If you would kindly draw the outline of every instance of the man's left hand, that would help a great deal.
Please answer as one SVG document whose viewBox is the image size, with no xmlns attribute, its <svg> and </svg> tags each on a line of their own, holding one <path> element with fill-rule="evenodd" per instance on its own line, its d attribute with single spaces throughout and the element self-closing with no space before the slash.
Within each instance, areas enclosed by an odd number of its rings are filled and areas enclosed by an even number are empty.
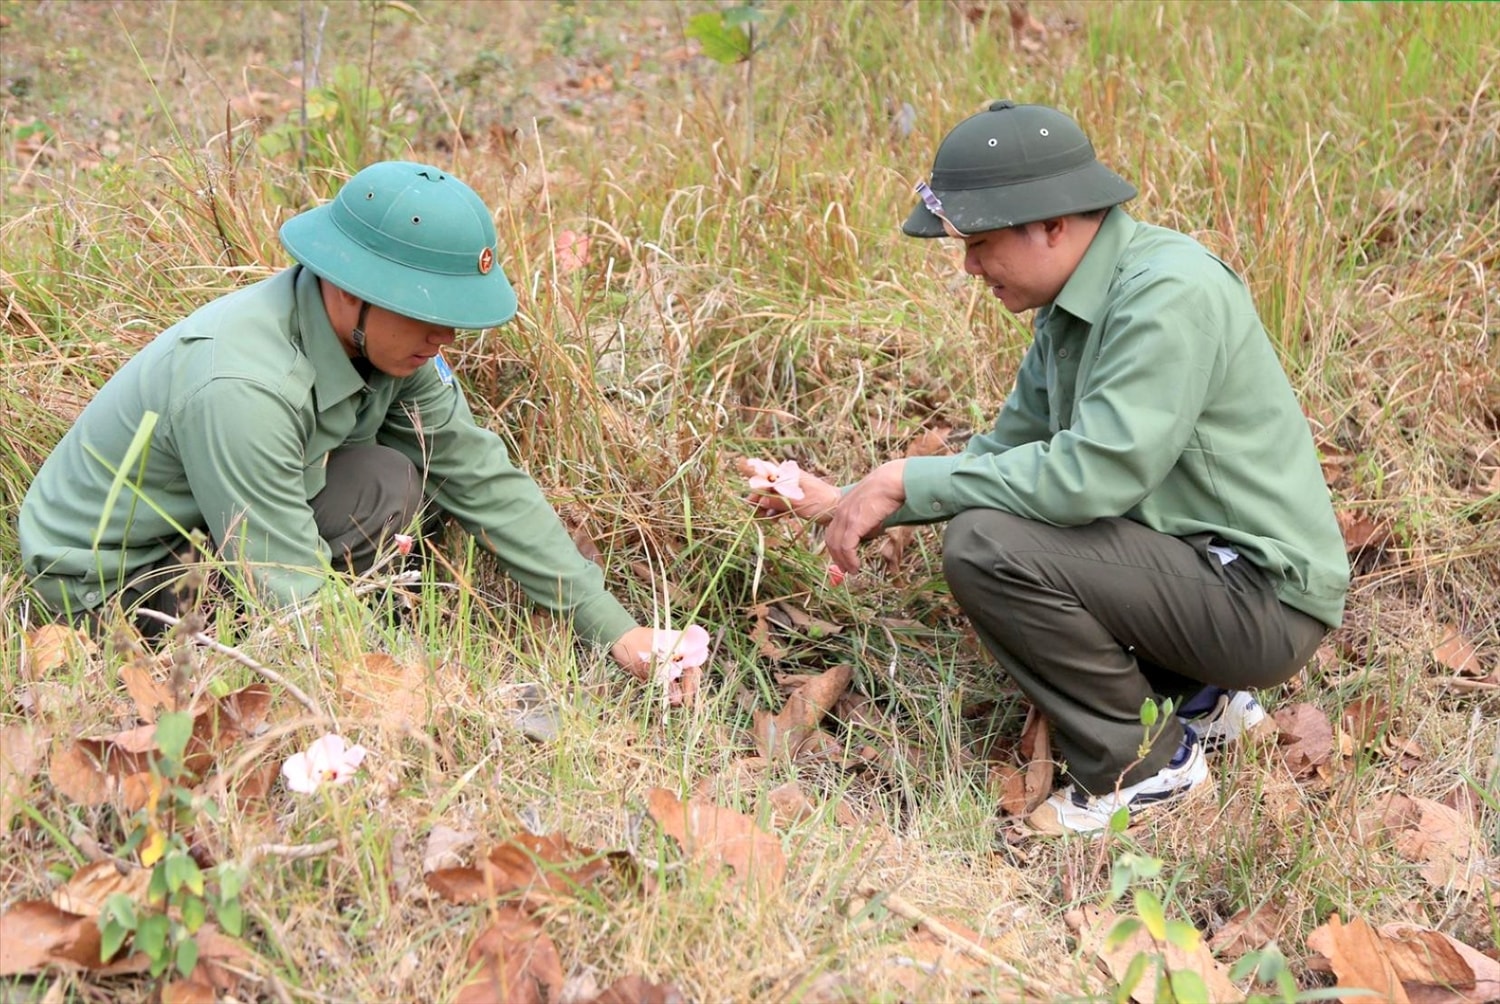
<svg viewBox="0 0 1500 1004">
<path fill-rule="evenodd" d="M 652 682 L 656 664 L 654 654 L 655 631 L 650 627 L 638 626 L 628 631 L 612 646 L 610 653 L 616 662 L 636 679 L 648 683 Z M 695 666 L 686 668 L 678 679 L 669 681 L 667 685 L 667 704 L 674 706 L 691 705 L 696 695 L 702 674 L 702 667 Z"/>
<path fill-rule="evenodd" d="M 905 494 L 903 478 L 904 460 L 894 460 L 874 470 L 843 496 L 825 533 L 825 545 L 829 556 L 836 565 L 848 574 L 859 569 L 858 544 L 883 532 L 883 523 L 905 503 Z"/>
</svg>

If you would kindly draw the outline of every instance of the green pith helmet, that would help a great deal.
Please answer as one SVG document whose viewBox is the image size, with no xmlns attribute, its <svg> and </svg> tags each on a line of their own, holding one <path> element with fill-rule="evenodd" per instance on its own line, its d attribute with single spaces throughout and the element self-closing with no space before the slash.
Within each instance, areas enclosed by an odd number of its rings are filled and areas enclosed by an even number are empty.
<svg viewBox="0 0 1500 1004">
<path fill-rule="evenodd" d="M 1069 116 L 1049 107 L 999 100 L 954 126 L 937 149 L 929 181 L 917 187 L 923 197 L 902 226 L 908 236 L 928 238 L 945 236 L 944 218 L 964 235 L 1113 206 L 1135 197 L 1136 189 L 1096 159 L 1093 146 L 1077 124 Z"/>
<path fill-rule="evenodd" d="M 497 236 L 488 208 L 471 187 L 433 166 L 392 160 L 371 165 L 350 178 L 332 201 L 289 219 L 280 230 L 281 241 L 291 256 L 318 276 L 368 302 L 408 318 L 460 329 L 484 329 L 507 322 L 516 312 L 517 298 L 498 261 Z"/>
</svg>

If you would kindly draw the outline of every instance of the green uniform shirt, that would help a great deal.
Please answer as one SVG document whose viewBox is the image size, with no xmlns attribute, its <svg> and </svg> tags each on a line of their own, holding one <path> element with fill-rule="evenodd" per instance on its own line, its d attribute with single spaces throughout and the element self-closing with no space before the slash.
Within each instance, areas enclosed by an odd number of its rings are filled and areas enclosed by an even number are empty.
<svg viewBox="0 0 1500 1004">
<path fill-rule="evenodd" d="M 1022 360 L 1015 385 L 990 433 L 973 437 L 960 455 L 908 459 L 904 469 L 905 504 L 887 524 L 934 522 L 971 508 L 992 508 L 1064 527 L 1120 515 L 1172 536 L 1217 535 L 1278 580 L 1281 601 L 1333 627 L 1341 622 L 1349 575 L 1345 549 L 1306 420 L 1241 279 L 1196 241 L 1181 233 L 1137 222 L 1118 208 L 1108 213 L 1087 252 L 1053 304 L 1037 310 L 1033 343 Z"/>
<path fill-rule="evenodd" d="M 323 585 L 331 550 L 318 534 L 309 501 L 323 489 L 328 452 L 345 444 L 381 443 L 406 455 L 426 476 L 427 494 L 490 550 L 535 603 L 570 616 L 581 637 L 608 644 L 636 625 L 632 616 L 604 589 L 602 572 L 581 554 L 535 482 L 511 464 L 500 437 L 476 425 L 465 398 L 440 357 L 410 377 L 360 376 L 330 326 L 316 277 L 299 266 L 209 303 L 153 340 L 108 381 L 44 463 L 22 504 L 18 528 L 24 568 L 44 600 L 57 610 L 93 608 L 125 585 L 131 574 L 164 557 L 181 528 L 205 528 L 228 557 L 248 565 L 255 587 L 280 604 L 303 600 Z M 127 486 L 109 512 L 97 549 L 91 545 L 114 475 L 147 411 L 159 416 L 138 482 L 140 497 Z"/>
</svg>

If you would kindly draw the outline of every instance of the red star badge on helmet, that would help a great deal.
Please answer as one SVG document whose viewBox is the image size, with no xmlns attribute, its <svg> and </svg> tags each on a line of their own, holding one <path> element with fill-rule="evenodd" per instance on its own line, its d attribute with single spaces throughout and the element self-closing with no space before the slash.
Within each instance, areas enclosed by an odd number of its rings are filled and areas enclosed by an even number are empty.
<svg viewBox="0 0 1500 1004">
<path fill-rule="evenodd" d="M 478 264 L 478 269 L 481 274 L 487 274 L 492 270 L 494 263 L 494 254 L 492 248 L 486 247 L 479 253 Z"/>
</svg>

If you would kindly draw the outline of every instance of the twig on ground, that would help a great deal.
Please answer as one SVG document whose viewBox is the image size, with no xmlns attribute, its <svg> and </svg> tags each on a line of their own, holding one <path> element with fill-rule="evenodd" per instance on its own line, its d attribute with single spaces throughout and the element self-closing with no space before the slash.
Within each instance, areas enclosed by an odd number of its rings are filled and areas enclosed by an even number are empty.
<svg viewBox="0 0 1500 1004">
<path fill-rule="evenodd" d="M 234 647 L 225 645 L 199 631 L 189 636 L 192 641 L 200 646 L 227 656 L 260 675 L 269 681 L 282 687 L 319 719 L 327 720 L 327 716 L 312 698 L 280 674 L 263 665 Z M 174 627 L 180 623 L 179 618 L 141 606 L 136 612 L 137 616 L 144 616 Z"/>
<path fill-rule="evenodd" d="M 913 921 L 939 939 L 949 948 L 1024 982 L 1026 987 L 1052 999 L 1062 996 L 1061 992 L 1040 979 L 1023 973 L 968 937 L 954 930 L 942 921 L 894 893 L 876 887 L 873 883 L 863 882 L 857 888 L 860 895 L 879 900 L 892 912 Z"/>
<path fill-rule="evenodd" d="M 314 844 L 291 845 L 285 844 L 264 844 L 254 845 L 247 849 L 242 859 L 242 863 L 247 869 L 261 857 L 276 857 L 290 859 L 301 859 L 319 856 L 332 851 L 338 847 L 340 842 L 336 837 Z"/>
</svg>

